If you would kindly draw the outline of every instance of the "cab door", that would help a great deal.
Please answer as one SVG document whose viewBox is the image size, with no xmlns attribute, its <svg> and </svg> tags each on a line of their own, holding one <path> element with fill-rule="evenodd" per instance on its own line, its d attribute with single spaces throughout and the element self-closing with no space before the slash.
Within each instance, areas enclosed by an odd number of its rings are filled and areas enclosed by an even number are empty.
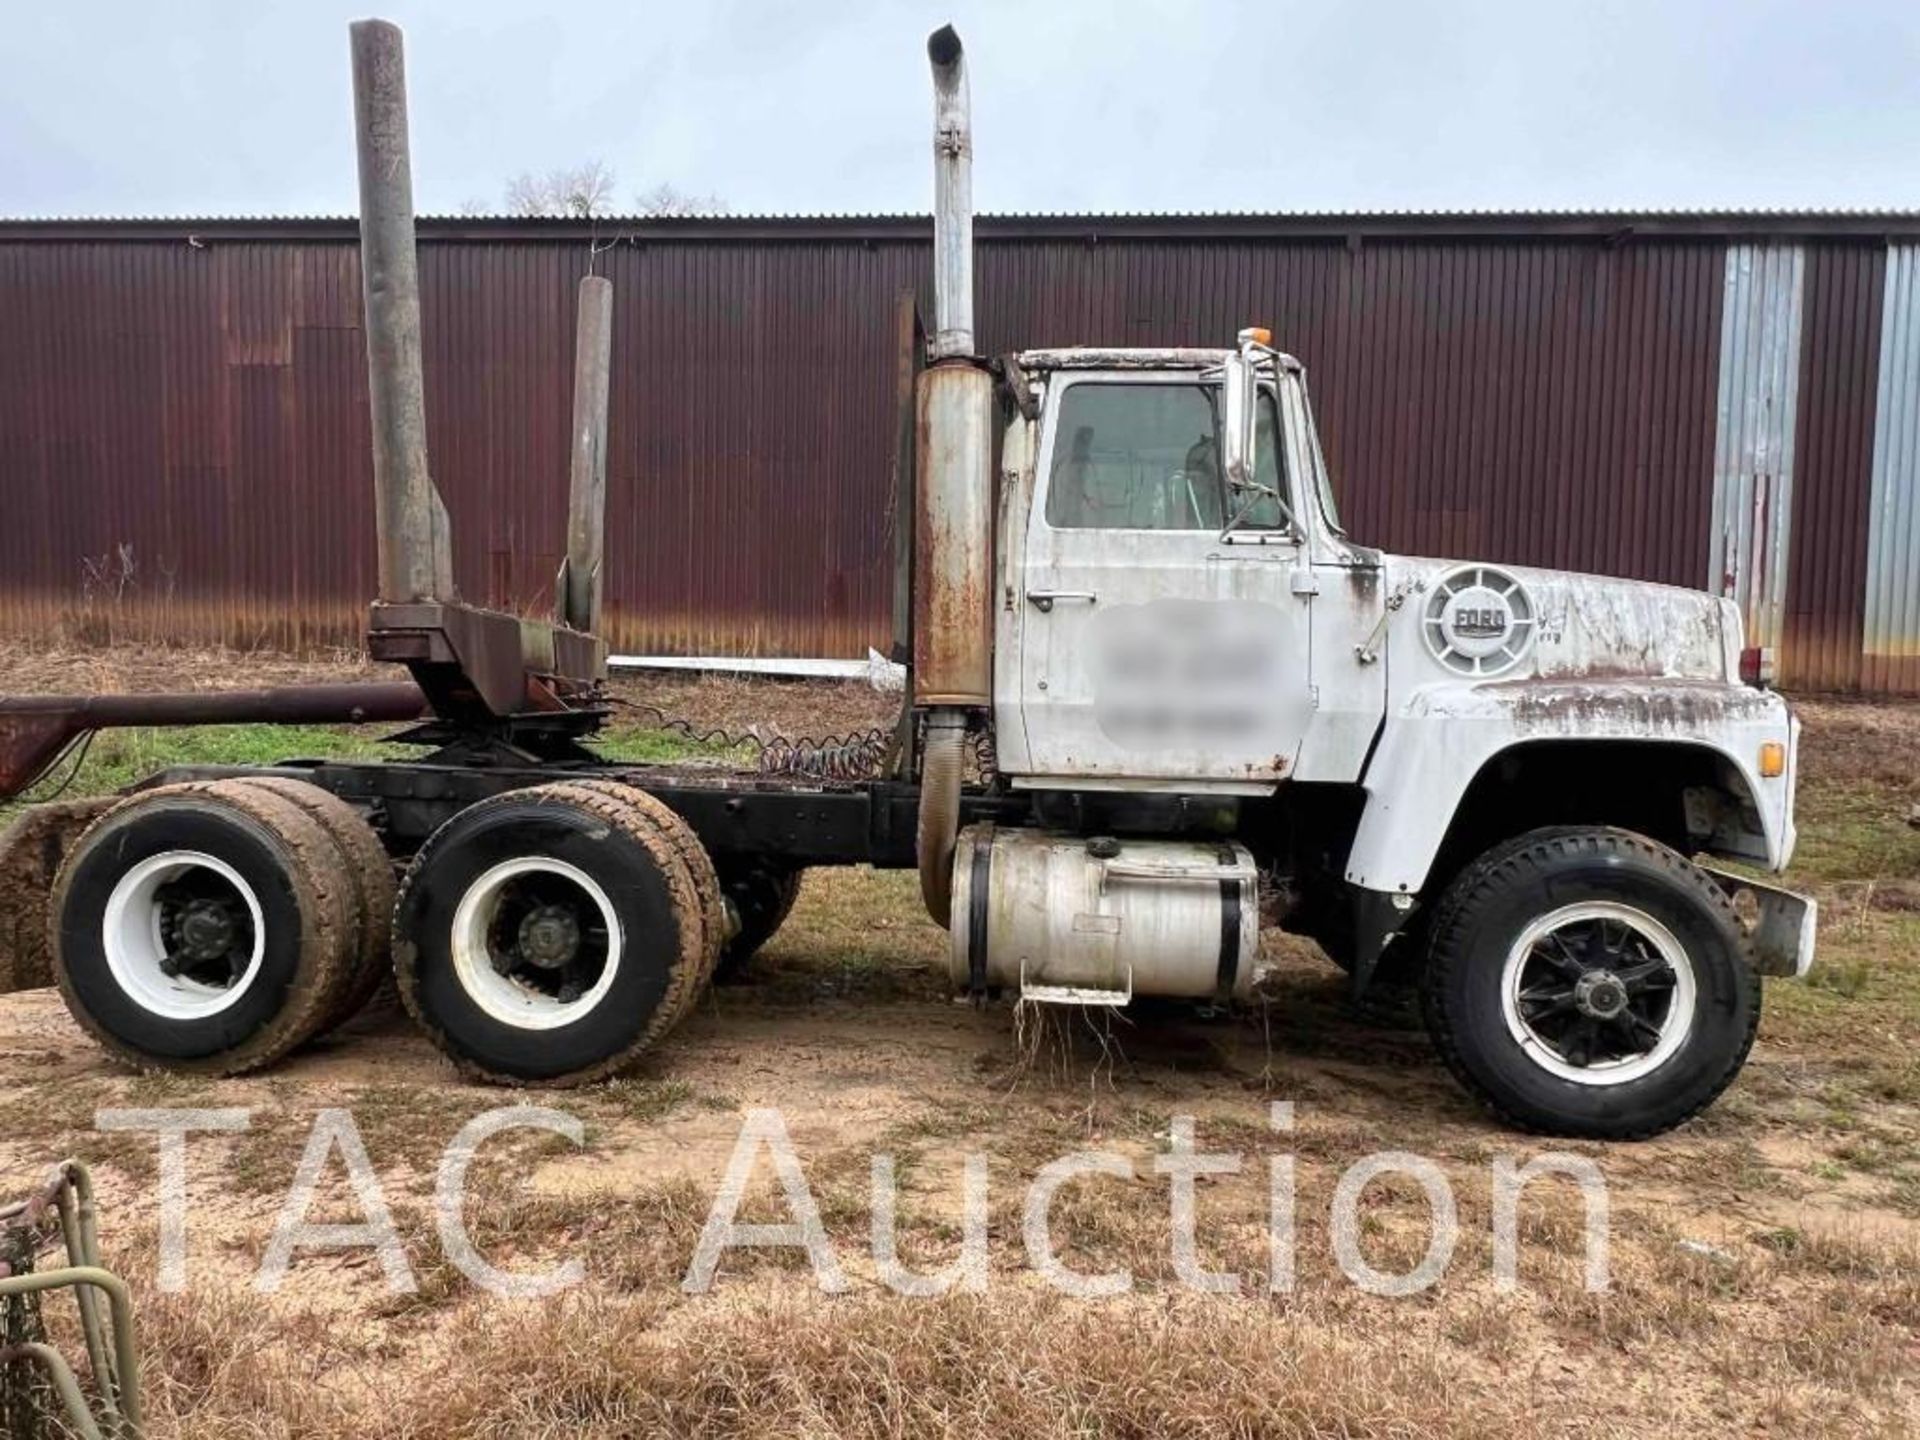
<svg viewBox="0 0 1920 1440">
<path fill-rule="evenodd" d="M 1270 390 L 1258 396 L 1255 470 L 1271 495 L 1255 503 L 1230 497 L 1219 472 L 1221 385 L 1195 371 L 1076 374 L 1056 373 L 1049 391 L 1019 579 L 1021 608 L 1020 703 L 1032 784 L 1153 780 L 1211 790 L 1265 790 L 1292 771 L 1311 713 L 1309 608 L 1312 576 L 1293 520 L 1278 411 Z"/>
</svg>

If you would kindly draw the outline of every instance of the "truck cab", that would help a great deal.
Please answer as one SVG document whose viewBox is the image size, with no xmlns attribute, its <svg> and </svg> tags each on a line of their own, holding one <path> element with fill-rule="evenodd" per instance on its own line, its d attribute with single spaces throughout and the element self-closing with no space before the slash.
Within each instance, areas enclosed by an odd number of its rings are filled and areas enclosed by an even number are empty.
<svg viewBox="0 0 1920 1440">
<path fill-rule="evenodd" d="M 1024 393 L 1002 432 L 996 547 L 1002 574 L 994 645 L 993 718 L 998 766 L 1017 788 L 1161 790 L 1191 795 L 1274 797 L 1285 783 L 1359 786 L 1368 793 L 1345 879 L 1392 896 L 1420 893 L 1466 793 L 1481 781 L 1483 803 L 1516 802 L 1498 771 L 1552 775 L 1556 793 L 1618 782 L 1631 789 L 1653 774 L 1681 776 L 1657 831 L 1687 848 L 1784 870 L 1793 851 L 1792 789 L 1798 726 L 1781 697 L 1742 679 L 1753 663 L 1734 602 L 1677 587 L 1478 561 L 1399 557 L 1354 542 L 1342 527 L 1301 364 L 1249 330 L 1236 350 L 1037 350 L 1017 356 L 1008 381 Z"/>
<path fill-rule="evenodd" d="M 1777 872 L 1792 858 L 1796 723 L 1781 697 L 1760 685 L 1733 602 L 1674 587 L 1477 560 L 1395 556 L 1359 543 L 1343 527 L 1301 364 L 1253 329 L 1226 349 L 1030 350 L 1000 363 L 1003 416 L 996 481 L 991 732 L 1000 784 L 1035 796 L 1036 831 L 960 837 L 952 903 L 956 979 L 1004 981 L 1032 998 L 1120 1004 L 1141 990 L 1243 997 L 1259 986 L 1260 945 L 1222 922 L 1217 966 L 1185 949 L 1214 912 L 1188 904 L 1194 886 L 1318 941 L 1362 989 L 1382 975 L 1421 982 L 1456 1019 L 1435 1032 L 1457 1073 L 1512 1120 L 1564 1129 L 1570 1106 L 1593 1134 L 1671 1123 L 1675 1094 L 1708 1095 L 1744 1054 L 1757 1004 L 1753 974 L 1803 974 L 1813 957 L 1812 902 L 1710 863 L 1718 857 Z M 1678 1060 L 1713 1018 L 1719 1047 L 1689 1078 Z M 1689 959 L 1689 926 L 1727 963 Z M 1636 1107 L 1634 1081 L 1657 1098 Z"/>
</svg>

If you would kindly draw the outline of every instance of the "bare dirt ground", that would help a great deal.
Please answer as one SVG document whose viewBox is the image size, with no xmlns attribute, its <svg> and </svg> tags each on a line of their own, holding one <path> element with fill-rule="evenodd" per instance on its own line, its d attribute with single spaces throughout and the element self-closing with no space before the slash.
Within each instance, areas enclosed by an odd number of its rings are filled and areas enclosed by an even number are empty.
<svg viewBox="0 0 1920 1440">
<path fill-rule="evenodd" d="M 1909 1435 L 1920 1431 L 1920 834 L 1905 822 L 1919 795 L 1920 707 L 1809 701 L 1796 881 L 1823 898 L 1823 962 L 1811 983 L 1770 983 L 1759 1044 L 1743 1077 L 1711 1112 L 1673 1135 L 1637 1145 L 1595 1146 L 1532 1139 L 1493 1125 L 1452 1085 L 1406 1003 L 1348 1007 L 1342 977 L 1306 945 L 1292 951 L 1262 1011 L 1233 1019 L 1174 1014 L 1048 1027 L 948 998 L 943 935 L 923 920 L 911 876 L 852 871 L 811 874 L 794 915 L 740 984 L 719 988 L 637 1075 L 579 1092 L 512 1092 L 466 1085 L 389 1004 L 257 1078 L 211 1082 L 130 1075 L 105 1062 L 46 990 L 0 997 L 0 1192 L 22 1191 L 63 1153 L 95 1164 L 113 1260 L 136 1286 L 156 1436 L 618 1436 L 657 1433 L 1425 1436 L 1747 1434 Z M 1438 1165 L 1458 1206 L 1459 1240 L 1438 1283 L 1405 1299 L 1368 1294 L 1334 1263 L 1330 1215 L 1342 1171 L 1376 1150 L 1412 1150 Z M 765 1106 L 782 1113 L 849 1289 L 824 1295 L 798 1250 L 729 1250 L 709 1294 L 680 1288 L 746 1113 Z M 302 1252 L 275 1295 L 252 1286 L 317 1115 L 349 1109 L 405 1246 L 411 1291 L 393 1294 L 371 1249 Z M 467 1215 L 474 1243 L 491 1264 L 528 1275 L 577 1259 L 583 1281 L 546 1300 L 496 1298 L 449 1264 L 431 1213 L 436 1165 L 462 1124 L 501 1104 L 554 1105 L 584 1122 L 584 1144 L 527 1131 L 490 1140 L 474 1161 Z M 895 700 L 853 688 L 684 680 L 625 692 L 702 724 L 803 733 L 885 723 Z M 250 1129 L 191 1140 L 188 1289 L 157 1291 L 154 1139 L 95 1129 L 101 1107 L 246 1106 Z M 902 1256 L 931 1271 L 960 1253 L 960 1170 L 967 1154 L 987 1156 L 990 1223 L 985 1291 L 906 1299 L 880 1284 L 870 1246 L 870 1158 L 896 1157 Z M 1518 1286 L 1503 1291 L 1493 1278 L 1492 1166 L 1558 1150 L 1597 1162 L 1610 1195 L 1609 1287 L 1586 1289 L 1579 1194 L 1564 1180 L 1535 1181 L 1520 1208 Z M 1052 1212 L 1061 1258 L 1079 1272 L 1129 1271 L 1129 1290 L 1110 1300 L 1071 1300 L 1040 1282 L 1022 1240 L 1021 1200 L 1045 1163 L 1079 1149 L 1117 1152 L 1136 1172 L 1067 1183 Z M 1241 1154 L 1241 1171 L 1200 1181 L 1198 1259 L 1238 1293 L 1194 1294 L 1169 1260 L 1168 1181 L 1152 1171 L 1176 1115 L 1195 1116 L 1201 1150 Z M 1360 1193 L 1360 1249 L 1379 1271 L 1408 1271 L 1428 1247 L 1429 1201 L 1412 1179 L 1387 1176 Z M 175 688 L 197 673 L 231 684 L 340 674 L 339 663 L 88 656 L 127 688 Z M 1270 1158 L 1294 1161 L 1293 1286 L 1270 1290 Z M 0 691 L 67 688 L 78 660 L 0 654 Z M 313 1218 L 363 1218 L 334 1154 Z M 762 1158 L 746 1219 L 786 1219 Z M 1292 1131 L 1271 1127 L 1271 1102 L 1294 1102 Z"/>
</svg>

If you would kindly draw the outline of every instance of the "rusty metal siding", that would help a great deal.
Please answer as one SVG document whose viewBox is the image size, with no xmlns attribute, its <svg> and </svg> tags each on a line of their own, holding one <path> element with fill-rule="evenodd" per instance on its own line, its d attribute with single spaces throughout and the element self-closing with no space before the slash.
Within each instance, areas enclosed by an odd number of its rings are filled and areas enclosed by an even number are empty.
<svg viewBox="0 0 1920 1440">
<path fill-rule="evenodd" d="M 1870 688 L 1911 693 L 1920 690 L 1920 246 L 1904 244 L 1891 247 L 1887 256 L 1876 405 L 1865 604 L 1863 681 Z"/>
<path fill-rule="evenodd" d="M 1218 343 L 1246 323 L 1267 323 L 1307 364 L 1343 506 L 1355 537 L 1409 553 L 1454 553 L 1698 585 L 1711 568 L 1728 247 L 1759 243 L 1732 221 L 1497 217 L 1097 220 L 981 219 L 979 341 L 991 353 L 1038 344 Z M 573 287 L 590 265 L 615 282 L 606 598 L 609 635 L 622 650 L 856 654 L 890 635 L 896 295 L 926 290 L 932 259 L 925 220 L 700 223 L 689 228 L 426 222 L 421 255 L 431 463 L 454 518 L 456 581 L 470 599 L 544 609 L 564 540 Z M 297 645 L 356 643 L 373 580 L 371 486 L 356 255 L 349 223 L 206 226 L 83 226 L 24 236 L 0 224 L 0 496 L 0 630 Z M 1832 222 L 1839 244 L 1809 219 L 1767 222 L 1805 247 L 1799 394 L 1785 657 L 1790 682 L 1920 685 L 1913 668 L 1855 673 L 1864 616 L 1918 606 L 1912 426 L 1876 438 L 1872 565 L 1866 528 L 1865 400 L 1882 375 L 1876 244 L 1859 222 Z"/>
<path fill-rule="evenodd" d="M 1806 258 L 1790 559 L 1779 672 L 1788 687 L 1825 690 L 1854 688 L 1860 684 L 1868 539 L 1868 525 L 1885 254 L 1880 246 L 1853 244 L 1809 247 Z"/>
<path fill-rule="evenodd" d="M 1305 359 L 1331 469 L 1350 534 L 1393 550 L 1595 570 L 1694 585 L 1704 568 L 1712 467 L 1714 358 L 1719 330 L 1720 247 L 1684 242 L 1611 247 L 1575 241 L 1493 246 L 1405 243 L 1299 244 L 1065 243 L 983 246 L 982 341 L 993 351 L 1019 344 L 1215 344 L 1247 323 L 1271 324 L 1284 347 Z"/>
<path fill-rule="evenodd" d="M 1805 255 L 1801 245 L 1730 245 L 1725 256 L 1725 293 L 1720 347 L 1714 482 L 1707 587 L 1740 603 L 1750 644 L 1777 647 L 1781 635 L 1790 537 Z"/>
</svg>

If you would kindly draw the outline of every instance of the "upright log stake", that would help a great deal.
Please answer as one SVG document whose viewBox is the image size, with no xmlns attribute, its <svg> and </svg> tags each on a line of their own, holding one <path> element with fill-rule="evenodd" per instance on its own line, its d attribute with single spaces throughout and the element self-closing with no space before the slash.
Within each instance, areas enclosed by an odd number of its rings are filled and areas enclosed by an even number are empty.
<svg viewBox="0 0 1920 1440">
<path fill-rule="evenodd" d="M 606 277 L 583 277 L 579 287 L 573 398 L 572 439 L 567 552 L 556 594 L 560 622 L 576 631 L 596 633 L 601 610 L 606 498 L 606 451 L 609 405 L 613 286 Z"/>
<path fill-rule="evenodd" d="M 447 512 L 428 468 L 422 365 L 420 310 L 402 33 L 390 21 L 366 20 L 351 25 L 360 205 L 361 260 L 372 424 L 380 600 L 391 603 L 454 598 Z"/>
</svg>

